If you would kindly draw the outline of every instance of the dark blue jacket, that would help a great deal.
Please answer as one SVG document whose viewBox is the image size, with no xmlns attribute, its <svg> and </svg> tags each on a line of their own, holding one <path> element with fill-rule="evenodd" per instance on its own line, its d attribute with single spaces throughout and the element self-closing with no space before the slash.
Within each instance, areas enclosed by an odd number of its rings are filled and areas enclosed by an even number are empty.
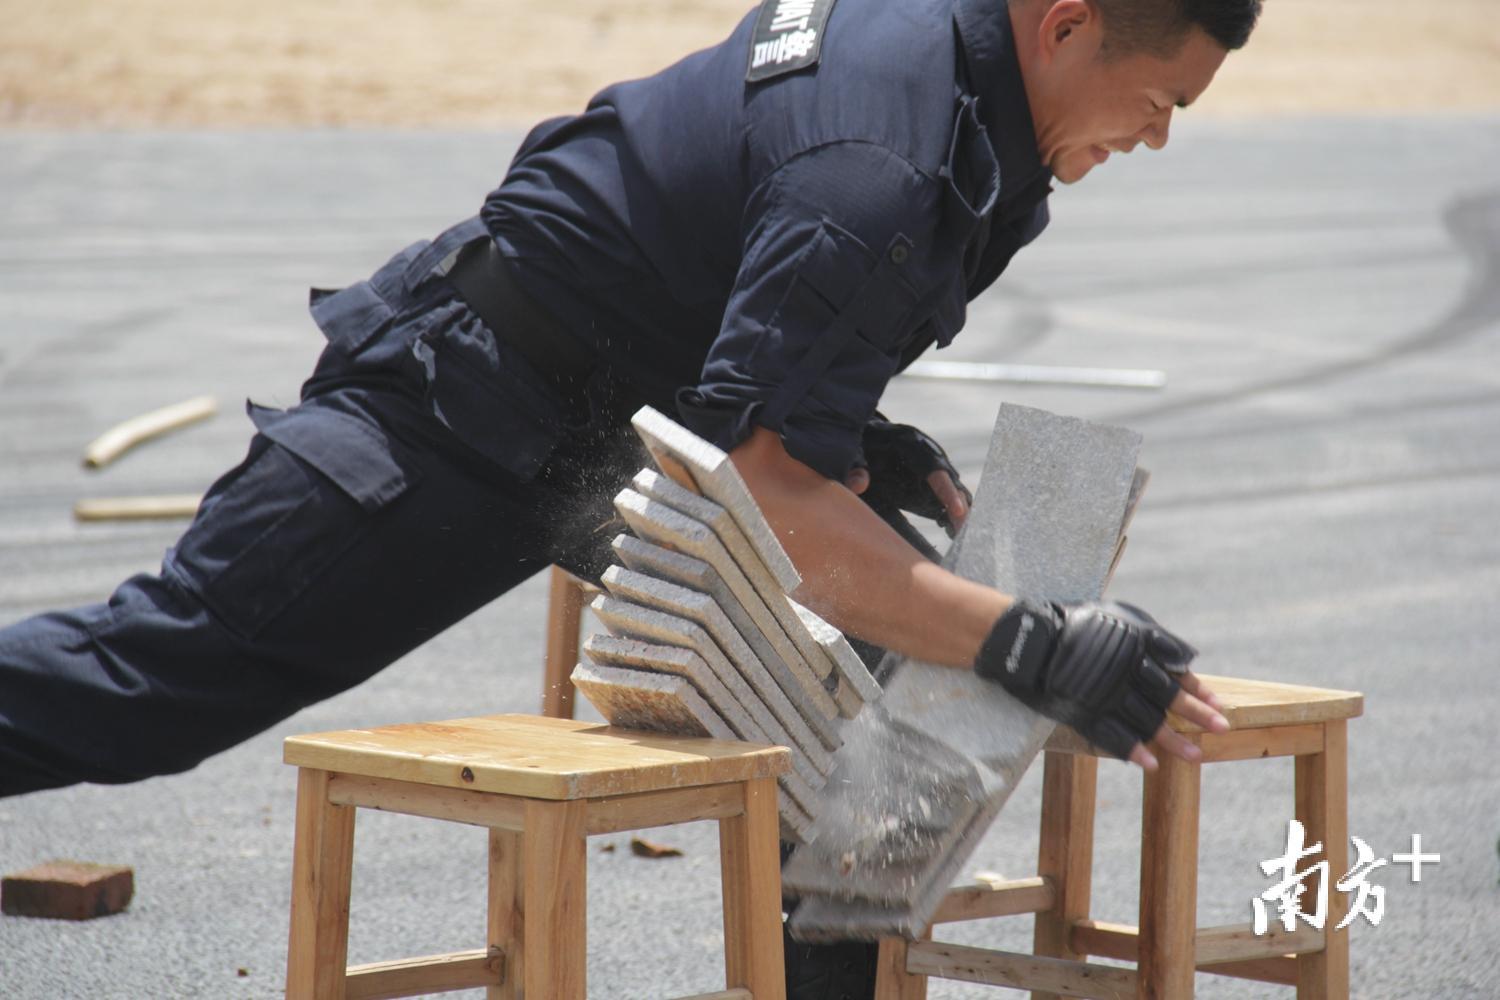
<svg viewBox="0 0 1500 1000">
<path fill-rule="evenodd" d="M 672 401 L 687 426 L 728 451 L 759 425 L 779 431 L 790 454 L 828 476 L 840 479 L 859 453 L 860 433 L 891 377 L 931 344 L 946 345 L 963 325 L 966 303 L 994 281 L 1014 254 L 1045 227 L 1049 173 L 1041 164 L 1003 0 L 764 0 L 725 41 L 646 79 L 618 84 L 601 92 L 581 115 L 544 122 L 527 137 L 502 185 L 489 196 L 481 217 L 534 296 L 574 334 L 592 344 L 650 400 Z M 782 21 L 814 11 L 789 29 L 817 31 L 816 64 L 783 68 L 772 60 L 747 81 L 753 48 L 779 10 Z"/>
</svg>

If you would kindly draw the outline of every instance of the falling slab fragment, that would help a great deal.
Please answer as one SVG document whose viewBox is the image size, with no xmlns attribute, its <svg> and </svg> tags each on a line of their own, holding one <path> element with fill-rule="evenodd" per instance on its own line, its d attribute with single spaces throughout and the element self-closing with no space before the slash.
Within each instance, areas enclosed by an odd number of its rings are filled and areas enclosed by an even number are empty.
<svg viewBox="0 0 1500 1000">
<path fill-rule="evenodd" d="M 858 757 L 863 767 L 839 769 L 839 793 L 826 795 L 820 813 L 820 827 L 853 833 L 827 846 L 813 849 L 819 863 L 789 866 L 783 878 L 784 890 L 797 896 L 820 895 L 900 907 L 925 888 L 933 866 L 947 855 L 996 788 L 998 778 L 984 765 L 947 747 L 941 740 L 890 718 L 877 702 L 851 725 L 847 752 Z"/>
<path fill-rule="evenodd" d="M 755 730 L 764 734 L 768 742 L 788 747 L 792 752 L 794 770 L 813 787 L 821 787 L 827 776 L 809 756 L 800 741 L 794 739 L 702 628 L 690 620 L 602 594 L 591 605 L 592 610 L 612 633 L 653 642 L 692 649 L 710 668 L 732 697 L 731 702 L 717 706 L 722 714 L 732 717 L 742 730 Z M 831 768 L 831 761 L 826 754 L 820 756 L 820 761 Z"/>
<path fill-rule="evenodd" d="M 842 632 L 812 611 L 789 599 L 789 603 L 815 641 L 823 648 L 830 662 L 834 665 L 837 684 L 833 696 L 842 716 L 851 719 L 857 716 L 865 704 L 879 701 L 883 691 L 863 662 L 844 636 Z"/>
<path fill-rule="evenodd" d="M 601 664 L 580 662 L 570 676 L 573 684 L 612 726 L 732 740 L 744 738 L 716 712 L 687 678 L 670 673 L 656 673 Z M 817 802 L 815 793 L 792 772 L 778 776 L 779 791 L 778 802 L 783 838 L 804 844 L 812 837 L 812 819 L 799 801 Z M 771 743 L 762 737 L 753 741 Z"/>
<path fill-rule="evenodd" d="M 633 426 L 663 470 L 681 485 L 713 501 L 729 513 L 751 541 L 784 592 L 793 592 L 801 584 L 801 578 L 765 519 L 748 488 L 725 452 L 648 406 L 638 411 L 632 419 Z"/>
<path fill-rule="evenodd" d="M 813 677 L 796 678 L 779 659 L 766 664 L 751 649 L 711 596 L 649 575 L 615 566 L 605 572 L 602 583 L 617 597 L 696 622 L 701 626 L 814 762 L 825 775 L 832 765 L 827 753 L 843 743 L 836 723 L 837 707 L 831 697 Z M 827 705 L 826 711 L 812 704 L 812 693 Z"/>
<path fill-rule="evenodd" d="M 614 539 L 613 548 L 617 557 L 627 568 L 696 590 L 712 597 L 739 633 L 764 663 L 779 660 L 800 672 L 814 673 L 781 628 L 763 629 L 752 617 L 713 567 L 703 560 L 629 534 L 621 534 Z M 826 691 L 838 685 L 837 676 L 831 671 L 821 681 Z M 837 703 L 836 690 L 829 692 Z"/>
<path fill-rule="evenodd" d="M 1133 480 L 1140 437 L 1129 430 L 1096 425 L 1008 404 L 1001 409 L 974 507 L 945 563 L 960 575 L 1022 597 L 1071 601 L 1098 599 L 1109 568 Z M 917 934 L 928 924 L 952 877 L 959 872 L 1054 726 L 999 688 L 971 673 L 909 660 L 896 664 L 881 704 L 894 722 L 940 740 L 946 747 L 986 768 L 986 794 L 974 818 L 951 845 L 928 852 L 920 872 L 910 856 L 883 873 L 877 863 L 858 872 L 873 885 L 817 895 L 799 907 L 788 923 L 793 935 L 805 938 L 874 937 L 887 933 Z M 834 801 L 848 789 L 870 786 L 866 762 L 858 758 L 857 726 L 850 726 L 827 790 L 813 845 L 797 850 L 784 868 L 784 880 L 793 885 L 824 885 L 829 870 L 838 871 L 849 851 L 868 841 L 869 829 L 848 821 L 854 807 Z M 921 829 L 921 803 L 905 800 L 895 804 L 897 825 Z M 870 902 L 889 898 L 897 885 L 910 891 L 902 905 Z"/>
</svg>

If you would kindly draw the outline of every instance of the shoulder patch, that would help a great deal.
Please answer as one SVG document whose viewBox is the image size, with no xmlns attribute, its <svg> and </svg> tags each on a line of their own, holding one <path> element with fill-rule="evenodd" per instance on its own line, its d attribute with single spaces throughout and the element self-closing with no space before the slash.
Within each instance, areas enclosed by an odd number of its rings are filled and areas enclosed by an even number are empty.
<svg viewBox="0 0 1500 1000">
<path fill-rule="evenodd" d="M 762 0 L 751 42 L 746 81 L 755 82 L 806 68 L 818 62 L 825 27 L 836 0 Z"/>
</svg>

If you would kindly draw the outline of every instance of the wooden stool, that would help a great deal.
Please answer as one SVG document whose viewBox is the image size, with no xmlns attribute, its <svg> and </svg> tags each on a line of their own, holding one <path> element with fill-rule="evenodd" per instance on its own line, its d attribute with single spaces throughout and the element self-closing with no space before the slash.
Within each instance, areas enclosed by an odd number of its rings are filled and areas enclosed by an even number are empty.
<svg viewBox="0 0 1500 1000">
<path fill-rule="evenodd" d="M 707 994 L 699 1000 L 785 1000 L 776 777 L 791 767 L 786 748 L 624 730 L 516 714 L 291 737 L 285 741 L 285 761 L 299 768 L 287 989 L 288 998 L 374 998 L 487 986 L 488 997 L 581 1000 L 585 995 L 586 836 L 707 819 L 719 821 L 727 992 Z M 355 807 L 373 808 L 489 827 L 489 908 L 486 949 L 346 968 Z"/>
<path fill-rule="evenodd" d="M 542 708 L 542 714 L 549 717 L 571 719 L 575 713 L 575 691 L 569 676 L 579 659 L 581 615 L 589 593 L 598 593 L 598 589 L 557 566 L 553 566 L 550 571 Z"/>
<path fill-rule="evenodd" d="M 1171 724 L 1204 750 L 1202 764 L 1162 756 L 1159 770 L 1144 775 L 1139 927 L 1098 921 L 1089 917 L 1097 752 L 1061 726 L 1048 743 L 1045 760 L 1038 878 L 953 889 L 939 908 L 933 924 L 1035 912 L 1034 955 L 1022 955 L 930 941 L 885 940 L 881 944 L 877 1000 L 923 1000 L 928 976 L 1034 990 L 1033 997 L 1184 998 L 1193 996 L 1195 970 L 1297 987 L 1298 1000 L 1336 1000 L 1349 997 L 1347 931 L 1332 930 L 1347 912 L 1346 900 L 1330 886 L 1324 930 L 1304 925 L 1289 933 L 1273 920 L 1271 933 L 1255 937 L 1250 926 L 1196 927 L 1200 770 L 1204 763 L 1295 756 L 1295 817 L 1305 825 L 1308 846 L 1321 841 L 1325 850 L 1304 860 L 1303 869 L 1326 857 L 1331 879 L 1338 879 L 1347 868 L 1346 721 L 1362 713 L 1363 695 L 1353 692 L 1203 676 L 1222 701 L 1232 729 L 1224 734 L 1207 733 L 1173 716 Z M 1090 954 L 1138 963 L 1135 970 L 1084 962 Z"/>
</svg>

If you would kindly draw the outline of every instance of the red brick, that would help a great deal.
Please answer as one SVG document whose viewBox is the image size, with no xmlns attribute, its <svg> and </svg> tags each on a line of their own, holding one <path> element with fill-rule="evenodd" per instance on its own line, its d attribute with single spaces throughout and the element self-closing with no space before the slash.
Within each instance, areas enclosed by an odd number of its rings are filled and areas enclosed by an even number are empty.
<svg viewBox="0 0 1500 1000">
<path fill-rule="evenodd" d="M 133 895 L 133 870 L 126 866 L 60 860 L 47 862 L 26 871 L 6 876 L 0 882 L 0 911 L 8 915 L 84 920 L 117 913 L 125 909 Z"/>
</svg>

